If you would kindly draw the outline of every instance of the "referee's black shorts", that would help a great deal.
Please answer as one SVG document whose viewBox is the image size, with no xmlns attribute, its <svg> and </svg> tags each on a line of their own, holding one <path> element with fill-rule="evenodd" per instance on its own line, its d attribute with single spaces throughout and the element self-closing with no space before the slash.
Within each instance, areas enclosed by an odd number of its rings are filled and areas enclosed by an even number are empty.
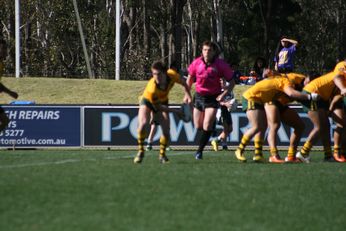
<svg viewBox="0 0 346 231">
<path fill-rule="evenodd" d="M 219 103 L 216 99 L 218 95 L 209 95 L 205 96 L 201 95 L 200 94 L 196 92 L 193 99 L 194 105 L 195 108 L 200 111 L 204 111 L 206 107 L 207 108 L 219 108 Z"/>
</svg>

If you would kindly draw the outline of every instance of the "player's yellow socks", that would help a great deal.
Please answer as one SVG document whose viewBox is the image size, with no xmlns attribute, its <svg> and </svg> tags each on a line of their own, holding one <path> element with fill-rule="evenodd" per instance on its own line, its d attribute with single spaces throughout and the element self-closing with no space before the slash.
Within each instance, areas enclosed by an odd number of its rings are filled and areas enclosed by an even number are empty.
<svg viewBox="0 0 346 231">
<path fill-rule="evenodd" d="M 275 156 L 278 155 L 278 149 L 275 147 L 270 147 L 270 154 L 271 156 Z"/>
<path fill-rule="evenodd" d="M 241 143 L 239 144 L 238 148 L 242 153 L 249 142 L 251 140 L 245 135 L 244 134 L 241 140 Z"/>
<path fill-rule="evenodd" d="M 340 155 L 341 153 L 341 149 L 338 145 L 334 145 L 334 149 L 333 154 L 336 155 Z"/>
<path fill-rule="evenodd" d="M 263 140 L 261 138 L 257 137 L 255 137 L 254 140 L 255 151 L 255 155 L 263 155 Z"/>
<path fill-rule="evenodd" d="M 138 144 L 138 151 L 142 153 L 144 153 L 144 141 L 146 136 L 145 131 L 138 131 L 138 140 L 137 138 Z"/>
<path fill-rule="evenodd" d="M 160 156 L 165 156 L 166 148 L 168 144 L 168 140 L 165 136 L 161 136 L 160 139 Z"/>
<path fill-rule="evenodd" d="M 324 147 L 324 149 L 325 157 L 328 158 L 332 156 L 332 151 L 330 146 L 326 147 Z"/>
<path fill-rule="evenodd" d="M 288 150 L 287 156 L 290 157 L 294 157 L 297 151 L 297 148 L 292 146 L 290 146 Z"/>
<path fill-rule="evenodd" d="M 303 156 L 308 155 L 309 155 L 309 153 L 312 147 L 312 144 L 308 141 L 306 141 L 303 146 L 301 150 L 301 153 Z"/>
</svg>

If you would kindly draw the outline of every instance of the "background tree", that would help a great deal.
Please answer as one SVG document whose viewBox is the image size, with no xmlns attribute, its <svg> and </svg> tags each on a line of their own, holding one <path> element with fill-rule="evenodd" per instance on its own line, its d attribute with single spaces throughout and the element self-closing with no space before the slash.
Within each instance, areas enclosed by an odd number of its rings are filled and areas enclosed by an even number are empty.
<svg viewBox="0 0 346 231">
<path fill-rule="evenodd" d="M 175 60 L 180 68 L 186 68 L 191 61 L 200 54 L 200 44 L 206 39 L 216 41 L 222 49 L 224 58 L 229 62 L 238 62 L 246 74 L 257 56 L 264 56 L 270 64 L 280 37 L 286 35 L 300 41 L 296 58 L 297 71 L 306 72 L 313 70 L 322 73 L 331 69 L 337 60 L 345 56 L 346 50 L 345 4 L 343 0 L 313 0 L 309 1 L 297 0 L 212 0 L 154 0 L 150 1 L 140 0 L 122 0 L 121 19 L 121 79 L 147 79 L 151 63 L 158 58 L 170 63 Z M 88 77 L 76 21 L 72 1 L 42 0 L 21 1 L 21 14 L 22 72 L 23 76 L 41 76 L 79 78 Z M 77 0 L 92 68 L 96 78 L 114 78 L 115 36 L 115 0 Z M 7 39 L 9 46 L 9 57 L 6 63 L 6 73 L 13 76 L 15 55 L 14 50 L 14 0 L 0 0 L 0 37 Z"/>
</svg>

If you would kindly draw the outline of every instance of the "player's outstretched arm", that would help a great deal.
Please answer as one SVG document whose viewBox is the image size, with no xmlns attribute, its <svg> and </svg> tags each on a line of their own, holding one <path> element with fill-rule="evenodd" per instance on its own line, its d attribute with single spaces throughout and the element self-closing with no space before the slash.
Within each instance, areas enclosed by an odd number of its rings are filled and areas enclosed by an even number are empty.
<svg viewBox="0 0 346 231">
<path fill-rule="evenodd" d="M 314 93 L 310 94 L 306 94 L 296 90 L 292 87 L 286 87 L 285 89 L 284 87 L 284 92 L 291 98 L 298 100 L 311 100 L 316 101 L 318 98 L 318 94 Z"/>
<path fill-rule="evenodd" d="M 15 92 L 9 89 L 4 85 L 1 83 L 0 84 L 0 92 L 3 92 L 7 94 L 16 99 L 18 98 L 18 96 L 17 92 Z"/>
<path fill-rule="evenodd" d="M 185 93 L 183 101 L 184 103 L 189 104 L 192 102 L 191 92 L 190 91 L 190 87 L 186 84 L 188 83 L 184 82 L 182 84 L 184 88 L 184 93 Z"/>
</svg>

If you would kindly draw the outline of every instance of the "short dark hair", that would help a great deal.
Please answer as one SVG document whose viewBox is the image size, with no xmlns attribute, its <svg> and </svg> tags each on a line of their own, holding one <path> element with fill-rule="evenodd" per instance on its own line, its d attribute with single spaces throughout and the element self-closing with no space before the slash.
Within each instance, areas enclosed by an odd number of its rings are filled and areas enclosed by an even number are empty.
<svg viewBox="0 0 346 231">
<path fill-rule="evenodd" d="M 208 46 L 212 48 L 216 53 L 219 53 L 219 46 L 214 42 L 207 40 L 203 42 L 202 45 L 202 49 L 203 47 L 204 46 Z"/>
<path fill-rule="evenodd" d="M 286 35 L 281 35 L 280 40 L 281 41 L 283 39 L 287 39 L 289 37 Z"/>
<path fill-rule="evenodd" d="M 164 62 L 160 61 L 156 61 L 152 64 L 151 68 L 157 70 L 161 71 L 162 72 L 166 72 L 168 68 L 167 67 L 167 66 Z"/>
</svg>

